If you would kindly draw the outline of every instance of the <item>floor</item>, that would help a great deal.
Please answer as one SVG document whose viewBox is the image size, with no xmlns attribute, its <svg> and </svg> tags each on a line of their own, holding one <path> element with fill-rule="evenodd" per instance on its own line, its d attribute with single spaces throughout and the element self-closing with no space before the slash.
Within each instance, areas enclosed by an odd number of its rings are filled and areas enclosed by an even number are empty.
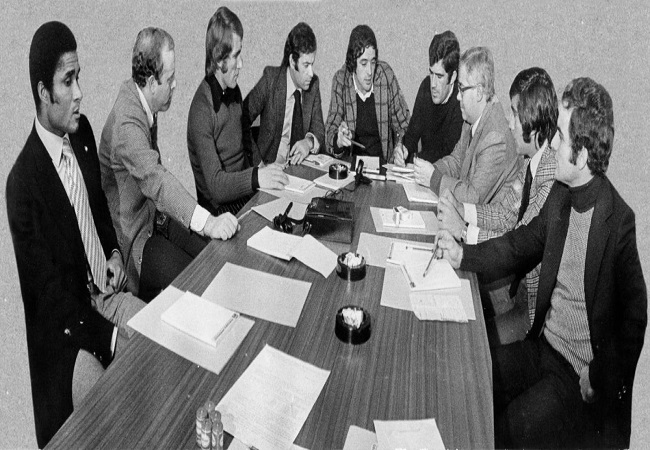
<svg viewBox="0 0 650 450">
<path fill-rule="evenodd" d="M 368 23 L 377 35 L 380 58 L 391 63 L 411 109 L 419 84 L 428 70 L 428 45 L 434 33 L 450 29 L 457 33 L 462 49 L 482 44 L 493 49 L 496 67 L 496 91 L 508 111 L 508 88 L 517 71 L 535 65 L 547 69 L 559 92 L 573 77 L 590 76 L 607 87 L 615 103 L 616 141 L 608 176 L 636 213 L 638 246 L 647 279 L 650 252 L 649 167 L 646 151 L 649 135 L 647 127 L 650 53 L 650 7 L 642 0 L 619 3 L 606 0 L 537 2 L 533 6 L 522 0 L 502 0 L 465 2 L 316 0 L 312 1 L 243 0 L 224 3 L 237 13 L 244 24 L 243 67 L 239 81 L 244 96 L 252 88 L 266 65 L 277 65 L 281 62 L 284 39 L 295 22 L 306 21 L 314 28 L 319 47 L 315 68 L 321 79 L 321 93 L 325 115 L 329 104 L 331 80 L 335 71 L 343 65 L 350 30 L 358 23 Z M 159 119 L 159 139 L 164 163 L 191 192 L 195 191 L 186 149 L 186 122 L 190 101 L 203 75 L 205 30 L 209 18 L 222 3 L 194 2 L 190 0 L 129 2 L 122 0 L 83 2 L 55 0 L 47 2 L 5 0 L 0 21 L 0 41 L 5 49 L 0 57 L 0 120 L 5 157 L 0 166 L 0 185 L 4 187 L 9 171 L 32 126 L 34 108 L 28 79 L 28 52 L 33 33 L 42 22 L 59 19 L 69 25 L 77 39 L 81 68 L 80 82 L 85 95 L 82 106 L 98 139 L 121 82 L 130 76 L 130 54 L 137 32 L 145 26 L 158 25 L 171 33 L 176 42 L 177 87 L 172 108 Z M 0 208 L 0 246 L 3 266 L 0 275 L 0 421 L 0 448 L 35 448 L 35 441 L 23 310 L 5 207 Z M 632 448 L 638 448 L 650 441 L 650 349 L 645 346 L 637 371 L 633 409 Z M 4 189 L 0 189 L 0 199 L 4 205 Z"/>
</svg>

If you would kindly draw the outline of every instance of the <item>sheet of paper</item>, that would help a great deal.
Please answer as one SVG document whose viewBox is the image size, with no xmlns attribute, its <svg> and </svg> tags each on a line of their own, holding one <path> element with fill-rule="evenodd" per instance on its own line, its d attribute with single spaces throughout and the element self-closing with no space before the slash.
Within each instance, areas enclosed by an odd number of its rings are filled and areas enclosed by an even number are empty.
<svg viewBox="0 0 650 450">
<path fill-rule="evenodd" d="M 161 320 L 167 324 L 174 327 L 195 338 L 205 343 L 216 347 L 219 338 L 226 330 L 239 316 L 239 314 L 200 297 L 190 292 L 185 292 L 180 298 L 161 315 Z"/>
<path fill-rule="evenodd" d="M 361 233 L 356 252 L 362 254 L 366 260 L 366 264 L 378 267 L 386 267 L 386 260 L 389 254 L 392 242 L 400 242 L 406 244 L 416 245 L 428 248 L 433 248 L 433 239 L 429 242 L 420 242 L 407 240 L 403 240 L 367 233 Z"/>
<path fill-rule="evenodd" d="M 337 190 L 342 188 L 354 181 L 354 172 L 348 172 L 348 176 L 344 179 L 337 180 L 329 177 L 329 173 L 323 175 L 315 179 L 314 182 L 319 186 L 325 188 L 329 190 Z"/>
<path fill-rule="evenodd" d="M 221 413 L 225 431 L 233 435 L 248 445 L 261 449 L 270 449 L 289 448 L 298 435 L 326 382 L 330 372 L 309 364 L 266 345 L 218 404 L 217 408 Z"/>
<path fill-rule="evenodd" d="M 397 449 L 412 450 L 445 450 L 444 444 L 436 423 L 434 419 L 423 419 L 425 420 L 391 421 L 383 421 L 375 420 L 374 423 L 378 441 L 378 450 L 393 450 Z"/>
<path fill-rule="evenodd" d="M 318 272 L 326 278 L 333 272 L 337 265 L 337 255 L 312 236 L 308 234 L 301 238 L 301 242 L 292 252 L 292 256 L 314 270 Z"/>
<path fill-rule="evenodd" d="M 380 169 L 379 165 L 380 161 L 378 156 L 366 156 L 356 155 L 356 164 L 358 167 L 358 162 L 363 159 L 364 163 L 364 172 L 366 171 L 370 172 L 379 173 Z"/>
<path fill-rule="evenodd" d="M 203 343 L 181 331 L 163 322 L 160 315 L 182 296 L 183 292 L 172 286 L 169 286 L 128 322 L 129 326 L 155 342 L 192 362 L 213 372 L 219 374 L 246 336 L 254 324 L 253 320 L 241 316 L 228 327 L 226 331 L 220 336 L 217 347 Z"/>
<path fill-rule="evenodd" d="M 419 213 L 424 223 L 424 229 L 418 228 L 399 226 L 384 226 L 382 215 L 386 215 L 392 217 L 392 210 L 373 207 L 370 207 L 371 216 L 377 232 L 382 233 L 409 234 L 415 234 L 436 236 L 438 229 L 438 221 L 434 211 L 411 211 Z"/>
<path fill-rule="evenodd" d="M 397 213 L 395 209 L 385 208 L 377 208 L 371 207 L 371 210 L 374 209 L 379 212 L 381 222 L 384 227 L 402 228 L 410 228 L 425 229 L 425 224 L 420 211 L 410 210 L 400 207 L 397 208 Z"/>
<path fill-rule="evenodd" d="M 390 171 L 398 173 L 413 173 L 414 171 L 414 164 L 412 163 L 408 163 L 405 167 L 399 166 L 395 164 L 388 163 L 383 165 L 388 171 Z"/>
<path fill-rule="evenodd" d="M 416 316 L 419 320 L 446 321 L 466 323 L 468 319 L 459 295 L 456 293 L 441 290 L 434 291 L 412 292 L 410 296 L 411 307 Z"/>
<path fill-rule="evenodd" d="M 351 163 L 337 159 L 325 154 L 320 154 L 310 154 L 303 160 L 302 164 L 309 167 L 312 167 L 325 172 L 329 172 L 329 165 L 337 163 L 346 165 L 349 170 Z"/>
<path fill-rule="evenodd" d="M 460 288 L 460 280 L 448 261 L 443 259 L 440 260 L 432 259 L 433 253 L 425 247 L 400 243 L 393 243 L 391 253 L 387 259 L 404 266 L 405 270 L 403 271 L 406 279 L 411 285 L 411 291 L 417 291 L 443 289 Z M 424 275 L 426 271 L 426 278 Z"/>
<path fill-rule="evenodd" d="M 308 180 L 291 175 L 287 174 L 289 180 L 289 184 L 285 185 L 285 190 L 296 192 L 302 194 L 306 193 L 310 189 L 314 186 L 314 181 Z"/>
<path fill-rule="evenodd" d="M 228 449 L 229 450 L 251 450 L 251 448 L 240 440 L 236 438 L 233 438 Z M 304 448 L 295 444 L 292 444 L 289 448 L 289 450 L 308 450 Z"/>
<path fill-rule="evenodd" d="M 303 194 L 289 190 L 283 189 L 285 190 L 259 189 L 259 190 L 267 193 L 279 198 L 284 198 L 297 203 L 309 204 L 313 198 L 318 197 L 323 197 L 327 193 L 326 189 L 315 186 L 304 193 Z"/>
<path fill-rule="evenodd" d="M 252 210 L 271 222 L 276 216 L 284 213 L 288 205 L 291 201 L 286 198 L 278 198 L 269 202 L 259 205 L 253 207 Z M 304 218 L 307 206 L 305 203 L 293 202 L 293 206 L 287 215 L 295 220 L 300 220 Z"/>
<path fill-rule="evenodd" d="M 227 262 L 201 296 L 222 306 L 244 314 L 295 328 L 311 286 L 311 283 L 275 275 L 243 267 Z"/>
<path fill-rule="evenodd" d="M 416 202 L 434 204 L 438 204 L 438 197 L 432 190 L 427 187 L 422 186 L 416 183 L 403 183 L 402 185 L 409 202 Z"/>
<path fill-rule="evenodd" d="M 375 433 L 353 425 L 349 427 L 344 445 L 343 450 L 375 450 L 377 443 L 377 438 Z"/>
</svg>

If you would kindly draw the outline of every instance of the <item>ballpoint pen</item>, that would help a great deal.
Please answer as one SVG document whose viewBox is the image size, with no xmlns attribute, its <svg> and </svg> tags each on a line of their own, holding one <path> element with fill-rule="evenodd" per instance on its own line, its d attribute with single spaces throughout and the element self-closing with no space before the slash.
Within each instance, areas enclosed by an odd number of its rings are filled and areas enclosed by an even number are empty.
<svg viewBox="0 0 650 450">
<path fill-rule="evenodd" d="M 411 288 L 415 288 L 416 286 L 409 273 L 405 265 L 404 263 L 400 264 L 402 270 L 406 277 Z"/>
<path fill-rule="evenodd" d="M 351 139 L 350 138 L 351 143 L 356 146 L 360 147 L 362 149 L 366 149 L 366 147 L 362 144 L 355 141 Z"/>
<path fill-rule="evenodd" d="M 423 274 L 424 279 L 427 275 L 431 267 L 434 260 L 438 259 L 436 255 L 438 248 L 438 244 L 437 240 L 436 240 L 432 255 L 426 268 Z"/>
</svg>

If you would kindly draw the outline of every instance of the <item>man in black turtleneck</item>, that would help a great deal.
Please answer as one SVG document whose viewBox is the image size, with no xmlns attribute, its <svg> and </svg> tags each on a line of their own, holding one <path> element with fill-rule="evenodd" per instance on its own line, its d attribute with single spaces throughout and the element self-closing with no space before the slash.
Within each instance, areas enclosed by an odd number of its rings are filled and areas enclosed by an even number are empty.
<svg viewBox="0 0 650 450">
<path fill-rule="evenodd" d="M 557 166 L 555 183 L 540 214 L 528 224 L 500 237 L 478 245 L 459 245 L 448 232 L 440 232 L 438 239 L 439 252 L 457 268 L 478 272 L 495 279 L 542 263 L 534 324 L 525 341 L 495 348 L 492 353 L 493 370 L 496 447 L 628 447 L 634 374 L 643 343 L 647 319 L 647 293 L 636 245 L 634 213 L 619 195 L 605 175 L 612 149 L 614 134 L 612 101 L 605 88 L 588 78 L 580 78 L 568 83 L 560 103 L 557 132 L 551 144 L 556 152 Z"/>
</svg>

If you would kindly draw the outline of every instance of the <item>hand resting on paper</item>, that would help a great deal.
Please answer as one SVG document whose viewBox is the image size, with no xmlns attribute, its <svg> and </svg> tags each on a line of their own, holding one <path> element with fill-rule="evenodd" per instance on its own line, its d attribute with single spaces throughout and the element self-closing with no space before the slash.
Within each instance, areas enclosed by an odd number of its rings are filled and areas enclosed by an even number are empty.
<svg viewBox="0 0 650 450">
<path fill-rule="evenodd" d="M 436 236 L 434 241 L 436 248 L 436 257 L 440 259 L 446 259 L 454 269 L 458 269 L 462 260 L 463 254 L 463 248 L 455 239 L 449 231 L 445 230 L 440 230 Z"/>
</svg>

